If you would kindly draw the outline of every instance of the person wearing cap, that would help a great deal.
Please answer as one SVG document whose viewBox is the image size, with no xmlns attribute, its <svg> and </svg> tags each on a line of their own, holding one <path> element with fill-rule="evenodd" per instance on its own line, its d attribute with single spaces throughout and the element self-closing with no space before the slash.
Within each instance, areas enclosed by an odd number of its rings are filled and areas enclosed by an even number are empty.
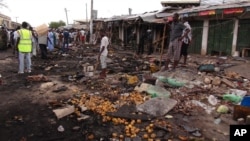
<svg viewBox="0 0 250 141">
<path fill-rule="evenodd" d="M 23 22 L 19 31 L 18 29 L 18 35 L 16 44 L 16 48 L 18 48 L 19 55 L 19 69 L 18 73 L 21 74 L 25 73 L 24 72 L 24 58 L 26 58 L 26 65 L 28 73 L 32 72 L 31 71 L 31 59 L 32 43 L 32 34 L 30 30 L 28 28 L 28 24 L 27 22 Z"/>
<path fill-rule="evenodd" d="M 171 26 L 170 37 L 170 41 L 167 54 L 166 55 L 166 61 L 164 70 L 168 70 L 169 69 L 168 66 L 172 58 L 174 60 L 173 67 L 173 69 L 174 71 L 177 66 L 180 58 L 180 55 L 182 43 L 183 38 L 187 35 L 190 30 L 189 29 L 185 30 L 185 32 L 183 35 L 183 30 L 186 28 L 184 24 L 183 23 L 179 21 L 179 14 L 174 12 L 173 19 Z"/>
<path fill-rule="evenodd" d="M 186 30 L 190 30 L 190 32 L 187 32 L 189 33 L 185 36 L 184 37 L 182 41 L 182 46 L 181 48 L 180 61 L 182 56 L 184 57 L 183 64 L 186 65 L 187 58 L 188 52 L 188 48 L 190 44 L 192 39 L 191 28 L 191 27 L 188 22 L 188 17 L 186 16 L 185 15 L 182 19 L 182 21 L 186 27 L 183 32 L 183 36 L 185 34 Z"/>
</svg>

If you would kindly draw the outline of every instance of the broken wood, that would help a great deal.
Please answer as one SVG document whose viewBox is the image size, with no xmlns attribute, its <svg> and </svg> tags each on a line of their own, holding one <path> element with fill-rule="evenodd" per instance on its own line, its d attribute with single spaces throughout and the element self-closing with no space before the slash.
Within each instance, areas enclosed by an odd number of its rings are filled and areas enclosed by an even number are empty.
<svg viewBox="0 0 250 141">
<path fill-rule="evenodd" d="M 236 88 L 235 84 L 227 79 L 226 78 L 222 78 L 221 81 L 228 86 L 232 88 Z"/>
<path fill-rule="evenodd" d="M 168 37 L 161 37 L 161 38 L 154 41 L 153 40 L 153 44 L 155 44 L 167 38 Z"/>
<path fill-rule="evenodd" d="M 233 119 L 236 120 L 239 118 L 244 118 L 245 120 L 247 116 L 250 115 L 250 108 L 245 106 L 237 105 L 235 105 L 234 108 Z"/>
</svg>

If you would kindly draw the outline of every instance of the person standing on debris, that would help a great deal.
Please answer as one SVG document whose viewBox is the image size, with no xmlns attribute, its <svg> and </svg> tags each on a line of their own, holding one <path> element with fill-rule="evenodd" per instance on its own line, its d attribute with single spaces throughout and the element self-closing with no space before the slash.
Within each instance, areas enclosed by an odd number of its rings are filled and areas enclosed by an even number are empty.
<svg viewBox="0 0 250 141">
<path fill-rule="evenodd" d="M 173 68 L 174 71 L 177 66 L 179 61 L 181 48 L 182 44 L 182 41 L 185 36 L 187 36 L 188 32 L 190 31 L 189 29 L 185 30 L 185 32 L 183 35 L 183 30 L 186 28 L 184 24 L 183 23 L 179 21 L 179 15 L 178 13 L 174 13 L 173 17 L 173 21 L 171 25 L 170 37 L 170 41 L 167 54 L 166 53 L 166 58 L 167 58 L 164 70 L 168 70 L 168 66 L 170 62 L 170 59 L 174 58 L 173 59 L 174 61 Z"/>
<path fill-rule="evenodd" d="M 19 69 L 18 73 L 21 74 L 25 73 L 24 72 L 24 60 L 26 57 L 26 65 L 28 73 L 32 72 L 31 71 L 31 59 L 32 43 L 32 34 L 30 30 L 28 28 L 28 24 L 27 22 L 23 22 L 20 30 L 18 30 L 18 34 L 16 47 L 18 48 L 19 54 Z"/>
<path fill-rule="evenodd" d="M 18 56 L 18 48 L 16 48 L 17 40 L 18 34 L 18 30 L 19 30 L 22 28 L 19 26 L 18 25 L 13 34 L 14 44 L 13 51 L 13 55 Z"/>
<path fill-rule="evenodd" d="M 153 37 L 152 32 L 149 28 L 147 31 L 147 39 L 148 51 L 148 55 L 151 55 L 153 52 Z"/>
<path fill-rule="evenodd" d="M 2 26 L 0 32 L 0 49 L 4 49 L 2 50 L 7 49 L 8 37 L 8 33 L 5 28 L 6 27 Z"/>
<path fill-rule="evenodd" d="M 68 29 L 64 29 L 63 36 L 63 43 L 62 52 L 64 53 L 68 53 L 69 45 L 70 35 Z"/>
<path fill-rule="evenodd" d="M 49 51 L 53 51 L 54 47 L 54 34 L 52 29 L 49 29 L 48 36 L 48 37 L 50 40 L 50 42 L 48 42 L 48 47 Z"/>
<path fill-rule="evenodd" d="M 79 45 L 81 41 L 81 35 L 80 30 L 75 31 L 77 32 L 76 35 L 76 45 Z"/>
<path fill-rule="evenodd" d="M 104 78 L 106 77 L 106 73 L 107 63 L 106 61 L 108 53 L 108 49 L 109 41 L 104 30 L 101 30 L 101 34 L 102 40 L 101 38 L 100 52 L 98 58 L 98 60 L 101 64 L 102 71 L 101 72 L 99 78 Z"/>
<path fill-rule="evenodd" d="M 85 32 L 82 28 L 80 32 L 81 33 L 80 35 L 81 37 L 81 41 L 83 45 L 85 41 Z"/>
<path fill-rule="evenodd" d="M 47 46 L 48 42 L 52 42 L 51 41 L 48 37 L 47 35 L 49 34 L 45 34 L 43 35 L 39 35 L 38 38 L 38 42 L 40 49 L 41 55 L 41 59 L 48 59 L 47 52 Z"/>
<path fill-rule="evenodd" d="M 57 37 L 56 30 L 54 29 L 52 30 L 53 36 L 53 41 L 54 49 L 56 47 L 57 43 Z"/>
<path fill-rule="evenodd" d="M 144 43 L 146 36 L 147 35 L 143 32 L 140 37 L 139 42 L 137 53 L 137 55 L 142 55 L 144 52 Z"/>
<path fill-rule="evenodd" d="M 29 27 L 30 32 L 31 30 L 32 36 L 32 52 L 31 56 L 36 56 L 37 54 L 37 38 L 35 32 L 32 27 Z"/>
<path fill-rule="evenodd" d="M 136 51 L 137 47 L 136 46 L 136 32 L 134 30 L 130 36 L 130 40 L 132 48 L 133 49 Z"/>
<path fill-rule="evenodd" d="M 59 49 L 62 49 L 63 43 L 63 32 L 62 31 L 58 31 L 58 45 Z"/>
<path fill-rule="evenodd" d="M 186 65 L 187 58 L 188 52 L 188 48 L 190 44 L 192 39 L 191 28 L 191 27 L 188 22 L 188 19 L 185 15 L 182 20 L 183 20 L 183 22 L 186 27 L 183 32 L 183 35 L 184 37 L 182 41 L 182 46 L 181 48 L 180 61 L 182 56 L 184 57 L 184 65 Z M 188 30 L 189 30 L 188 34 L 186 36 L 184 35 L 187 29 Z"/>
</svg>

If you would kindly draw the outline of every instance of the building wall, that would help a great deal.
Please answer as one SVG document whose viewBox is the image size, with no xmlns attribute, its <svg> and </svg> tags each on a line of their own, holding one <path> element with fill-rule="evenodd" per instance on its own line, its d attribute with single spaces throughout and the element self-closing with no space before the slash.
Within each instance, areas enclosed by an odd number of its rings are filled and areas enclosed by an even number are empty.
<svg viewBox="0 0 250 141">
<path fill-rule="evenodd" d="M 11 25 L 11 18 L 5 15 L 1 14 L 0 15 L 0 25 L 4 25 L 8 28 L 12 28 Z"/>
</svg>

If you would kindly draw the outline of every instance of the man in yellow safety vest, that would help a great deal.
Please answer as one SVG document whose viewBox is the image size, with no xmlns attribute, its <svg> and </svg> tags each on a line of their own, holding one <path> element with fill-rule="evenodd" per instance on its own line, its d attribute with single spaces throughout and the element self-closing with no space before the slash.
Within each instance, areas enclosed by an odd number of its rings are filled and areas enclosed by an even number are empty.
<svg viewBox="0 0 250 141">
<path fill-rule="evenodd" d="M 20 30 L 18 30 L 18 34 L 16 47 L 17 47 L 19 54 L 19 69 L 18 73 L 20 74 L 24 73 L 24 59 L 26 59 L 26 68 L 28 73 L 32 72 L 31 71 L 31 59 L 32 43 L 32 34 L 30 30 L 28 28 L 28 24 L 27 22 L 23 22 Z"/>
</svg>

